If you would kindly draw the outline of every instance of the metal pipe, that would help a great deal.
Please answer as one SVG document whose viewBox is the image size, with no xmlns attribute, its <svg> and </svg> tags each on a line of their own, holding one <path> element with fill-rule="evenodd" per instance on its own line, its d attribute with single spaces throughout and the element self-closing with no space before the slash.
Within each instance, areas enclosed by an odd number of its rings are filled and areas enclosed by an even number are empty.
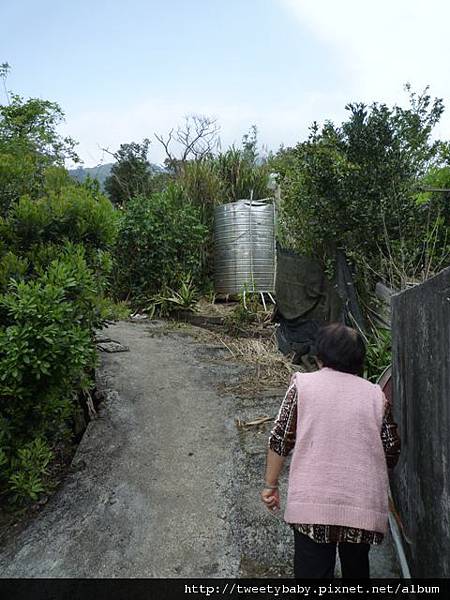
<svg viewBox="0 0 450 600">
<path fill-rule="evenodd" d="M 402 539 L 402 535 L 395 517 L 390 508 L 388 517 L 389 525 L 390 529 L 397 555 L 400 565 L 402 577 L 406 579 L 411 579 L 411 575 L 403 545 Z M 393 505 L 393 501 L 391 491 L 389 487 L 389 496 L 390 504 Z"/>
<path fill-rule="evenodd" d="M 260 294 L 262 301 L 264 309 L 264 311 L 267 311 L 267 308 L 264 296 L 264 292 L 260 292 Z"/>
<path fill-rule="evenodd" d="M 389 513 L 388 518 L 389 526 L 393 540 L 397 556 L 400 566 L 403 578 L 412 579 L 403 544 L 403 534 L 394 515 L 395 507 L 391 489 L 389 484 L 388 486 Z M 388 400 L 392 401 L 391 392 L 387 386 L 388 382 L 391 380 L 391 366 L 388 366 L 377 379 L 377 383 L 386 395 Z"/>
</svg>

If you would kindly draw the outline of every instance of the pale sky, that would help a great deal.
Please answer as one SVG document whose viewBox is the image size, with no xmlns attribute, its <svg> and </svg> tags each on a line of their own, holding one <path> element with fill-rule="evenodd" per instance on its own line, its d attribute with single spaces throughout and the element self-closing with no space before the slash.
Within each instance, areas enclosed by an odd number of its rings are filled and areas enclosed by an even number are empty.
<svg viewBox="0 0 450 600">
<path fill-rule="evenodd" d="M 450 37 L 447 31 L 450 20 L 450 4 L 444 0 L 210 0 L 80 0 L 76 2 L 17 0 L 0 7 L 0 20 L 3 25 L 0 40 L 0 61 L 12 65 L 7 88 L 27 97 L 39 97 L 59 102 L 67 116 L 63 131 L 79 141 L 78 152 L 88 167 L 110 159 L 100 148 L 117 149 L 120 143 L 152 138 L 154 132 L 165 133 L 182 121 L 185 114 L 198 113 L 217 118 L 221 126 L 222 147 L 239 140 L 252 124 L 258 125 L 260 143 L 276 151 L 280 144 L 291 145 L 305 137 L 311 121 L 344 120 L 346 103 L 358 101 L 406 104 L 403 84 L 409 81 L 417 92 L 430 85 L 431 95 L 441 97 L 448 108 L 437 133 L 443 138 L 450 138 Z M 165 155 L 154 138 L 149 155 L 152 162 L 162 162 Z"/>
</svg>

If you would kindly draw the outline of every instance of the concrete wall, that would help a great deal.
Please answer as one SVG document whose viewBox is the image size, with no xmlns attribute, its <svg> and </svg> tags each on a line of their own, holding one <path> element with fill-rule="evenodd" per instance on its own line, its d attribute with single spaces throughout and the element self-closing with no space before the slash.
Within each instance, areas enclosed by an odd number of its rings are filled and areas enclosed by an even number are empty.
<svg viewBox="0 0 450 600">
<path fill-rule="evenodd" d="M 450 267 L 423 284 L 394 296 L 392 300 L 394 411 L 402 439 L 402 454 L 392 482 L 393 491 L 396 505 L 411 543 L 405 545 L 413 577 L 450 577 Z"/>
</svg>

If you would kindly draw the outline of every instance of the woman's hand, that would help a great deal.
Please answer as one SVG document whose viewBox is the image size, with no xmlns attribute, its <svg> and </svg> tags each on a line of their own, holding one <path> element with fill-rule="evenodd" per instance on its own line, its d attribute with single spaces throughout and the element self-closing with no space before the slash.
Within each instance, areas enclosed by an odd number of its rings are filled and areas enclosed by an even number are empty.
<svg viewBox="0 0 450 600">
<path fill-rule="evenodd" d="M 261 499 L 272 514 L 277 512 L 280 508 L 280 498 L 278 488 L 278 483 L 279 477 L 285 458 L 284 456 L 279 455 L 270 448 L 269 447 L 267 457 L 266 470 L 264 480 L 265 486 L 261 492 Z"/>
<path fill-rule="evenodd" d="M 280 498 L 278 489 L 274 489 L 264 488 L 261 492 L 261 499 L 271 513 L 274 513 L 278 511 L 280 507 Z"/>
</svg>

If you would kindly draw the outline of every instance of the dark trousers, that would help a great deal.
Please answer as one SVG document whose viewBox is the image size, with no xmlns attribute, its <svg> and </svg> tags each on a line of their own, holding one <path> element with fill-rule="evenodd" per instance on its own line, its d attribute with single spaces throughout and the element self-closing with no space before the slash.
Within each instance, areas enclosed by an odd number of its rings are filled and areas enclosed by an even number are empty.
<svg viewBox="0 0 450 600">
<path fill-rule="evenodd" d="M 312 578 L 333 579 L 336 559 L 336 546 L 338 546 L 343 578 L 370 578 L 369 563 L 369 556 L 370 545 L 359 543 L 318 543 L 294 529 L 295 550 L 294 555 L 294 572 L 296 578 Z"/>
</svg>

